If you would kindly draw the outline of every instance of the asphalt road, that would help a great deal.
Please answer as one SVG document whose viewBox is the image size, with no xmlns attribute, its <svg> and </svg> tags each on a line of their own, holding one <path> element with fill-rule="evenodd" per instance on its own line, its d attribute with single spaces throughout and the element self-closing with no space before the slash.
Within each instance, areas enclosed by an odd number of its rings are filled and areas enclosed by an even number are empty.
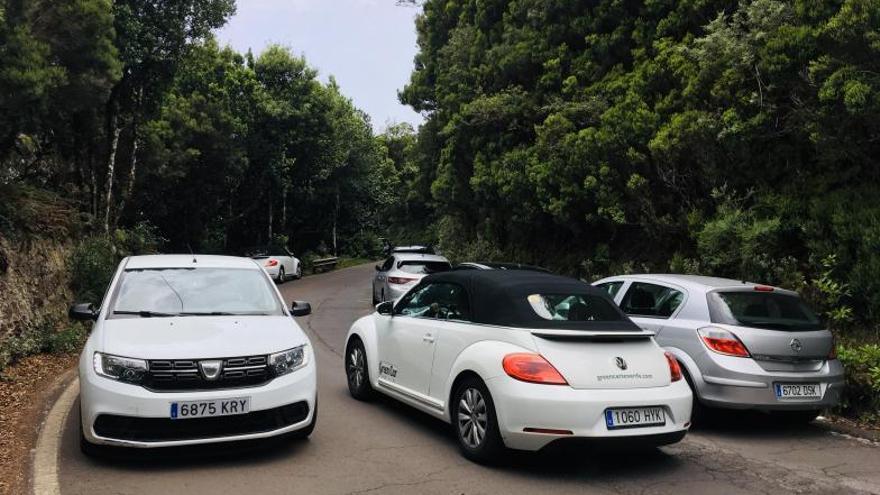
<svg viewBox="0 0 880 495">
<path fill-rule="evenodd" d="M 370 311 L 369 288 L 372 266 L 360 266 L 284 284 L 282 290 L 287 300 L 300 299 L 311 301 L 314 315 L 299 320 L 312 337 L 317 352 L 320 411 L 316 430 L 309 440 L 257 445 L 219 445 L 208 449 L 139 453 L 121 452 L 110 460 L 90 460 L 79 453 L 75 413 L 68 416 L 59 454 L 61 494 L 194 493 L 198 494 L 253 493 L 416 493 L 475 494 L 479 493 L 534 494 L 668 493 L 672 494 L 725 493 L 880 493 L 880 446 L 812 426 L 783 430 L 742 415 L 731 416 L 729 426 L 715 426 L 692 431 L 682 443 L 652 451 L 636 453 L 592 453 L 579 451 L 551 454 L 516 454 L 500 467 L 483 467 L 463 460 L 445 424 L 387 399 L 365 404 L 348 397 L 341 356 L 345 334 L 351 322 Z"/>
</svg>

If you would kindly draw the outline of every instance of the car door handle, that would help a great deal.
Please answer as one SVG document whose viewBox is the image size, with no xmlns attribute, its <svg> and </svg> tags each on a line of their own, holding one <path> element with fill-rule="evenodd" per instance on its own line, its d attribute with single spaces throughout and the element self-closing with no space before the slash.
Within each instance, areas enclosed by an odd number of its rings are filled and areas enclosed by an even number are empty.
<svg viewBox="0 0 880 495">
<path fill-rule="evenodd" d="M 434 338 L 432 334 L 425 334 L 423 337 L 423 341 L 426 342 L 433 343 L 435 339 Z"/>
</svg>

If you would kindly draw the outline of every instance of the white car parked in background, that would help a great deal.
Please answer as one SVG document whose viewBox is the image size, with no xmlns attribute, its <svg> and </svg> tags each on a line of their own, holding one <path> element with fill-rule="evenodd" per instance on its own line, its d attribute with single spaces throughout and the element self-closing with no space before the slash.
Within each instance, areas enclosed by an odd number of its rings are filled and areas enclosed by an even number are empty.
<svg viewBox="0 0 880 495">
<path fill-rule="evenodd" d="M 288 311 L 277 288 L 257 263 L 244 257 L 160 255 L 125 258 L 120 264 L 99 309 L 85 303 L 72 306 L 70 317 L 95 322 L 79 361 L 81 449 L 88 454 L 97 452 L 101 445 L 148 448 L 263 438 L 286 434 L 308 436 L 316 423 L 316 370 L 311 342 L 291 316 L 310 314 L 309 304 L 297 301 Z"/>
<path fill-rule="evenodd" d="M 406 251 L 402 252 L 395 252 L 386 259 L 382 264 L 376 265 L 376 274 L 372 283 L 372 298 L 373 304 L 386 301 L 396 300 L 427 275 L 451 270 L 451 264 L 445 257 L 433 254 Z"/>
<path fill-rule="evenodd" d="M 259 262 L 263 267 L 272 279 L 279 283 L 282 283 L 291 278 L 298 279 L 302 277 L 302 268 L 301 261 L 285 248 L 272 249 L 265 253 L 255 254 L 250 257 Z"/>
<path fill-rule="evenodd" d="M 586 440 L 655 445 L 671 444 L 684 438 L 690 423 L 692 393 L 683 379 L 677 361 L 655 344 L 652 334 L 636 327 L 603 292 L 577 280 L 538 272 L 507 270 L 465 270 L 429 275 L 396 302 L 378 304 L 376 312 L 353 323 L 346 340 L 345 369 L 351 396 L 364 401 L 376 390 L 452 424 L 463 455 L 482 463 L 495 460 L 504 448 L 538 450 L 556 441 Z"/>
</svg>

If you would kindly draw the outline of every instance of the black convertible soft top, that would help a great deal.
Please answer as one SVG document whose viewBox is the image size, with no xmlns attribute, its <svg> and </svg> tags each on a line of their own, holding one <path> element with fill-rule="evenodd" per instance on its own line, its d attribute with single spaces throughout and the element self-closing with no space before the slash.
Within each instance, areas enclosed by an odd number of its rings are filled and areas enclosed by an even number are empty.
<svg viewBox="0 0 880 495">
<path fill-rule="evenodd" d="M 616 305 L 605 291 L 598 289 L 576 279 L 540 272 L 520 270 L 467 270 L 444 272 L 430 275 L 421 280 L 420 285 L 435 282 L 453 283 L 464 287 L 469 295 L 472 318 L 475 323 L 524 328 L 571 330 L 612 331 L 641 331 Z M 578 295 L 587 296 L 598 304 L 606 304 L 610 307 L 603 313 L 616 315 L 616 319 L 603 321 L 596 320 L 582 321 L 549 320 L 539 316 L 531 306 L 527 298 L 532 294 L 555 295 Z"/>
</svg>

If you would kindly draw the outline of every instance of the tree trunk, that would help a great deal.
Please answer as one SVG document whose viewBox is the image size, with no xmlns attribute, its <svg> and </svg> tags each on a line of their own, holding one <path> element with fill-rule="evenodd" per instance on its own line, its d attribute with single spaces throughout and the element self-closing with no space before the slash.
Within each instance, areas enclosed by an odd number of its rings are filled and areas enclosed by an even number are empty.
<svg viewBox="0 0 880 495">
<path fill-rule="evenodd" d="M 116 220 L 114 224 L 118 223 L 119 218 L 123 215 L 126 204 L 131 198 L 133 194 L 134 186 L 136 180 L 137 162 L 137 155 L 139 143 L 139 139 L 137 123 L 133 123 L 131 151 L 130 154 L 130 167 L 128 177 L 127 185 L 121 197 L 116 214 Z"/>
<path fill-rule="evenodd" d="M 339 210 L 339 205 L 340 197 L 338 185 L 337 186 L 336 191 L 334 215 L 333 218 L 333 229 L 332 233 L 333 241 L 333 253 L 334 257 L 338 256 L 337 245 L 337 222 Z"/>
<path fill-rule="evenodd" d="M 110 130 L 111 128 L 111 139 L 107 167 L 107 171 L 105 183 L 105 196 L 103 226 L 105 233 L 109 233 L 110 221 L 110 215 L 112 200 L 112 188 L 114 180 L 115 165 L 119 139 L 121 130 L 118 126 L 117 122 L 117 118 L 114 114 L 111 118 Z"/>
<path fill-rule="evenodd" d="M 267 245 L 271 243 L 273 235 L 273 206 L 271 190 L 270 189 L 269 196 L 268 222 L 268 234 Z"/>
<path fill-rule="evenodd" d="M 287 220 L 287 190 L 288 186 L 285 180 L 282 187 L 282 207 L 281 228 L 286 230 Z"/>
<path fill-rule="evenodd" d="M 137 163 L 137 155 L 139 143 L 139 120 L 143 110 L 143 87 L 139 87 L 136 92 L 136 102 L 133 119 L 131 123 L 132 135 L 131 140 L 130 157 L 129 161 L 130 165 L 129 175 L 127 185 L 121 196 L 120 202 L 117 209 L 114 225 L 118 222 L 119 217 L 123 216 L 125 204 L 131 199 L 136 179 Z"/>
<path fill-rule="evenodd" d="M 88 175 L 90 194 L 90 212 L 93 217 L 97 218 L 98 205 L 99 199 L 98 200 L 99 193 L 97 185 L 97 178 L 95 168 L 95 151 L 93 147 L 90 147 L 88 161 Z"/>
</svg>

